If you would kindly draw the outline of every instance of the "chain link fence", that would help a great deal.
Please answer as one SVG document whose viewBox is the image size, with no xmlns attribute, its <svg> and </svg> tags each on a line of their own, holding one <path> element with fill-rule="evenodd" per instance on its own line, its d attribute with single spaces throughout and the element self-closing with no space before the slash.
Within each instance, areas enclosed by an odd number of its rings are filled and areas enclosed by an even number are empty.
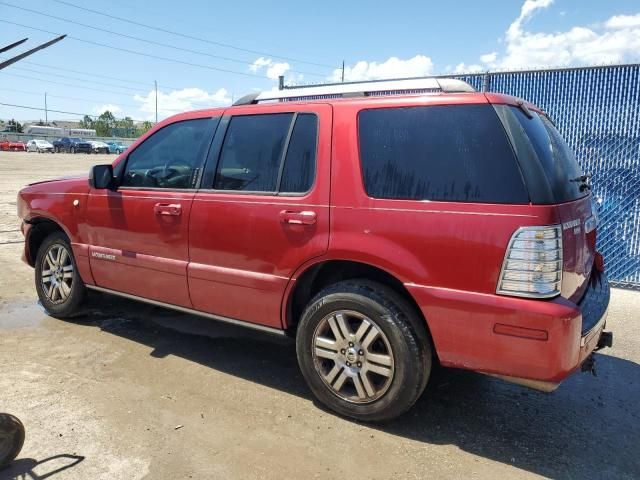
<svg viewBox="0 0 640 480">
<path fill-rule="evenodd" d="M 599 205 L 598 247 L 605 257 L 609 279 L 616 286 L 640 289 L 640 65 L 620 65 L 614 66 L 462 75 L 455 77 L 466 81 L 480 91 L 499 92 L 523 98 L 539 106 L 547 112 L 574 151 L 583 170 L 592 174 L 593 192 Z"/>
</svg>

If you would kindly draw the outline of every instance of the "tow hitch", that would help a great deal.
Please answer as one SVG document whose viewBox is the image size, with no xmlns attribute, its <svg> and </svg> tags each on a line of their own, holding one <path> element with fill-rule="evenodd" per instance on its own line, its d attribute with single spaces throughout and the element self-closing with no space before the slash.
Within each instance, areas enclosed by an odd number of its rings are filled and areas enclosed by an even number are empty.
<svg viewBox="0 0 640 480">
<path fill-rule="evenodd" d="M 613 339 L 613 332 L 605 332 L 603 331 L 594 350 L 594 352 L 607 347 L 612 347 Z M 581 371 L 584 372 L 590 373 L 594 376 L 597 376 L 595 365 L 596 359 L 595 354 L 591 353 L 584 361 L 581 366 Z"/>
<path fill-rule="evenodd" d="M 595 349 L 596 351 L 606 347 L 612 347 L 613 339 L 613 333 L 611 332 L 604 332 L 604 330 L 601 334 L 596 347 Z"/>
</svg>

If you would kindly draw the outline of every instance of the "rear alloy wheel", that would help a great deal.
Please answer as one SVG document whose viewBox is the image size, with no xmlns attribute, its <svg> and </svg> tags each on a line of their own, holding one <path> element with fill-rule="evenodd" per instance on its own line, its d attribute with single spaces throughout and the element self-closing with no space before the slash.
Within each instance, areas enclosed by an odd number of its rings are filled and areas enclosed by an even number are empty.
<svg viewBox="0 0 640 480">
<path fill-rule="evenodd" d="M 60 232 L 55 232 L 48 236 L 39 248 L 36 260 L 36 288 L 40 301 L 45 309 L 52 315 L 63 318 L 70 316 L 76 313 L 84 297 L 86 288 L 78 273 L 74 257 L 69 243 L 66 236 Z"/>
<path fill-rule="evenodd" d="M 324 405 L 342 415 L 364 421 L 386 421 L 401 415 L 413 405 L 425 388 L 431 369 L 431 344 L 422 318 L 404 298 L 387 286 L 363 279 L 339 282 L 323 290 L 309 303 L 302 316 L 297 331 L 296 343 L 298 360 L 303 374 L 313 393 Z"/>
<path fill-rule="evenodd" d="M 21 450 L 25 439 L 25 430 L 23 425 L 18 418 L 8 414 L 0 413 L 0 469 L 4 468 L 12 462 L 17 456 Z"/>
</svg>

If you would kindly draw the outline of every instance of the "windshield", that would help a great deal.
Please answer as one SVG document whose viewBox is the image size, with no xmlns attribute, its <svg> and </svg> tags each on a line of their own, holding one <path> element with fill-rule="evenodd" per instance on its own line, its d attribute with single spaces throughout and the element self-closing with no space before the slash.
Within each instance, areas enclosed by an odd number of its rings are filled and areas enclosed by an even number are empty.
<svg viewBox="0 0 640 480">
<path fill-rule="evenodd" d="M 583 173 L 576 160 L 574 153 L 548 118 L 535 112 L 531 112 L 532 118 L 527 117 L 520 108 L 513 107 L 514 112 L 527 135 L 535 151 L 549 183 L 551 190 L 556 202 L 565 202 L 574 200 L 586 196 L 590 191 L 585 185 L 585 179 L 581 179 Z"/>
<path fill-rule="evenodd" d="M 72 137 L 71 139 L 70 137 L 70 141 L 77 142 L 81 142 L 81 139 L 76 137 Z"/>
</svg>

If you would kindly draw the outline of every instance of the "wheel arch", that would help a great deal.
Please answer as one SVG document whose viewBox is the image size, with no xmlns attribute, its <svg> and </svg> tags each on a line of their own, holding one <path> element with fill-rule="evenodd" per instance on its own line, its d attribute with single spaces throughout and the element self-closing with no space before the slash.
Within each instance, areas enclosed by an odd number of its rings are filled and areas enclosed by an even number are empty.
<svg viewBox="0 0 640 480">
<path fill-rule="evenodd" d="M 56 221 L 46 217 L 39 216 L 31 219 L 28 222 L 31 226 L 29 233 L 25 241 L 26 243 L 26 258 L 28 263 L 31 267 L 35 267 L 35 262 L 38 250 L 44 239 L 52 233 L 57 231 L 61 232 L 69 239 L 71 238 L 68 232 Z"/>
<path fill-rule="evenodd" d="M 359 278 L 377 282 L 390 288 L 406 300 L 422 322 L 417 328 L 424 328 L 427 335 L 431 338 L 428 322 L 418 304 L 413 296 L 397 276 L 378 266 L 368 263 L 342 259 L 325 259 L 305 266 L 296 276 L 296 281 L 292 283 L 285 294 L 285 299 L 283 317 L 284 328 L 291 333 L 295 331 L 301 315 L 308 302 L 320 291 L 330 285 L 340 281 Z"/>
</svg>

